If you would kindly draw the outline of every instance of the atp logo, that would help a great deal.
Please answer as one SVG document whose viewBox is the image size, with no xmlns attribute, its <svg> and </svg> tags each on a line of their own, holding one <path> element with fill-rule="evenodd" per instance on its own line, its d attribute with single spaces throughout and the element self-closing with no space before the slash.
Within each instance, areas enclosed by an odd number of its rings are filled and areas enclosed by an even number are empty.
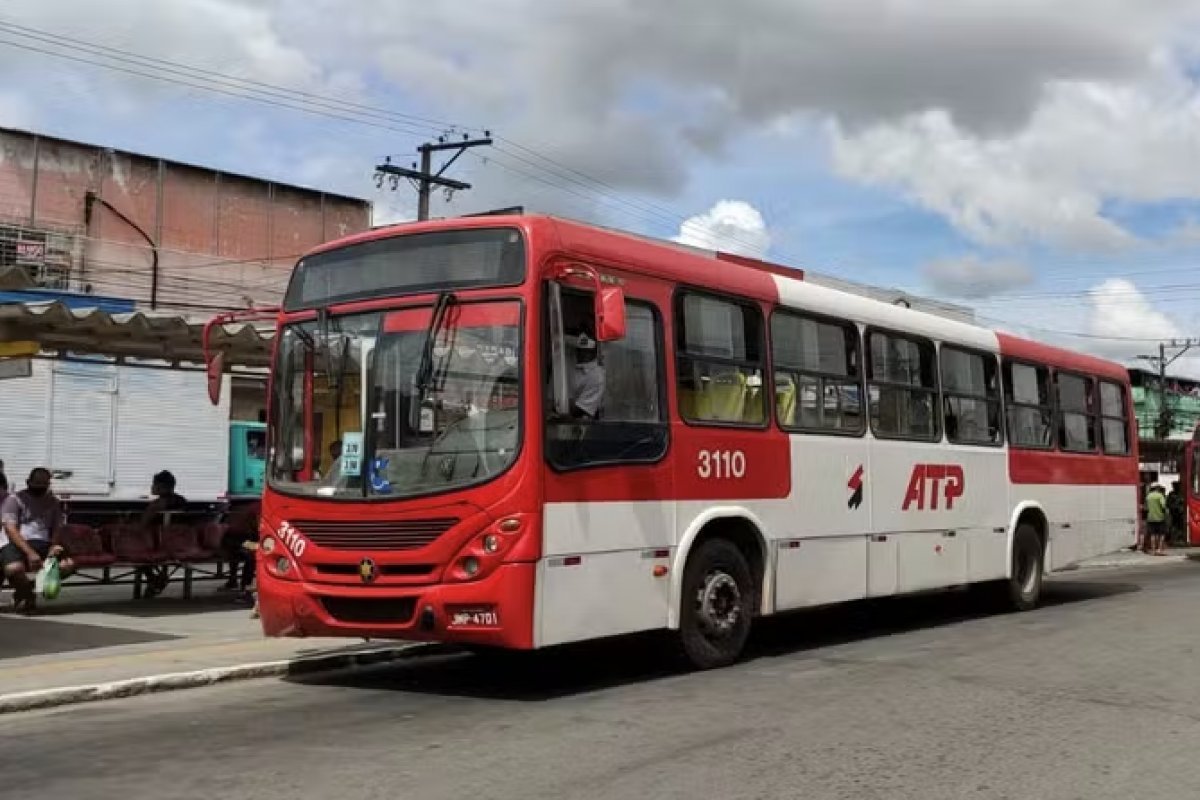
<svg viewBox="0 0 1200 800">
<path fill-rule="evenodd" d="M 863 498 L 864 476 L 864 467 L 860 464 L 856 469 L 847 482 L 847 487 L 851 493 L 847 501 L 847 507 L 853 510 L 858 509 L 861 505 Z"/>
<path fill-rule="evenodd" d="M 944 510 L 952 510 L 954 501 L 962 496 L 965 490 L 965 478 L 962 466 L 954 464 L 916 464 L 913 468 L 901 510 L 908 511 L 914 504 L 917 510 L 939 510 L 939 493 L 944 500 Z"/>
</svg>

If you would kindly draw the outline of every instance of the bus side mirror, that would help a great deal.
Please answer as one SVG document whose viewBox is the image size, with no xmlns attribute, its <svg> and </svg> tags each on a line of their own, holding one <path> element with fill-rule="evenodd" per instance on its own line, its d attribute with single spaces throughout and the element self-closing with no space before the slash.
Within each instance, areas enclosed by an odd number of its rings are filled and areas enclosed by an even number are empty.
<svg viewBox="0 0 1200 800">
<path fill-rule="evenodd" d="M 596 339 L 601 342 L 611 342 L 623 339 L 626 334 L 625 298 L 621 287 L 601 287 L 595 298 Z"/>
<path fill-rule="evenodd" d="M 219 405 L 223 383 L 224 371 L 224 352 L 217 352 L 209 358 L 206 368 L 208 396 L 213 405 Z"/>
</svg>

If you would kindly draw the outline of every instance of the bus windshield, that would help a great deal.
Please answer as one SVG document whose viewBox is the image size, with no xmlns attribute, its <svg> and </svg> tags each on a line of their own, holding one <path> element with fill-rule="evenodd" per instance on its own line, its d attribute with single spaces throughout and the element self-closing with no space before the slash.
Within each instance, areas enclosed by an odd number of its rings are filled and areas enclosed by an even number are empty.
<svg viewBox="0 0 1200 800">
<path fill-rule="evenodd" d="M 281 337 L 275 379 L 271 471 L 271 486 L 289 493 L 339 499 L 398 498 L 440 492 L 485 481 L 505 471 L 515 458 L 519 441 L 520 304 L 516 301 L 463 302 L 448 294 L 440 305 L 311 321 L 287 326 Z M 312 428 L 306 436 L 306 418 Z"/>
</svg>

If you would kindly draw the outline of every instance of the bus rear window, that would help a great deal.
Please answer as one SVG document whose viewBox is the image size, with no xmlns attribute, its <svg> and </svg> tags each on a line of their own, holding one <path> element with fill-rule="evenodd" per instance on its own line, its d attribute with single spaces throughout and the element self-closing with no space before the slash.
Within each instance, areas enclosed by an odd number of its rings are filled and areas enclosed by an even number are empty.
<svg viewBox="0 0 1200 800">
<path fill-rule="evenodd" d="M 284 309 L 290 311 L 373 297 L 520 284 L 524 277 L 525 247 L 520 231 L 510 228 L 487 228 L 394 236 L 318 253 L 303 259 L 296 266 L 285 297 Z"/>
</svg>

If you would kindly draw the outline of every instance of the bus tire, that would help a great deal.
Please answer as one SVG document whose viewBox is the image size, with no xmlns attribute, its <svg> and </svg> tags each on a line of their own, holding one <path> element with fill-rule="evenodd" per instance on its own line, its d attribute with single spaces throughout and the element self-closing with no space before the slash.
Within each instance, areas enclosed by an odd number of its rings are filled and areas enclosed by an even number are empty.
<svg viewBox="0 0 1200 800">
<path fill-rule="evenodd" d="M 1040 600 L 1044 569 L 1044 549 L 1041 538 L 1032 524 L 1022 523 L 1017 528 L 1014 535 L 1011 571 L 1011 577 L 1004 583 L 1007 605 L 1018 611 L 1027 611 L 1036 608 Z"/>
<path fill-rule="evenodd" d="M 753 604 L 756 593 L 749 564 L 737 546 L 725 539 L 713 538 L 702 542 L 690 556 L 684 571 L 678 640 L 682 654 L 693 668 L 704 670 L 726 666 L 736 661 L 741 654 L 750 633 Z"/>
</svg>

